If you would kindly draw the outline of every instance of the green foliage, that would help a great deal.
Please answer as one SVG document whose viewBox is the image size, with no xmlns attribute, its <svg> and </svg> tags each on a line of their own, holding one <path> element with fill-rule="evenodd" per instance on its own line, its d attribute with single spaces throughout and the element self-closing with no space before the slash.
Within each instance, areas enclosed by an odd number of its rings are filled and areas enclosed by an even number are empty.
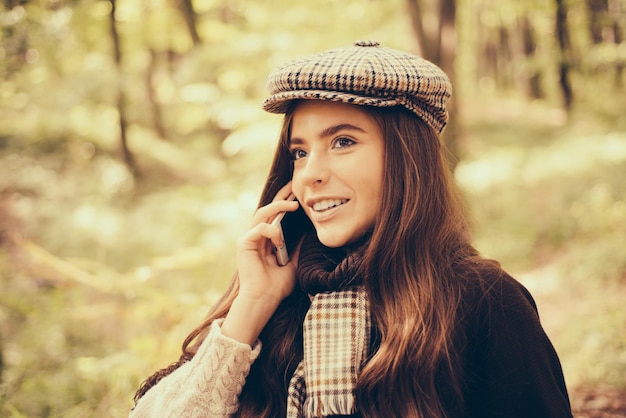
<svg viewBox="0 0 626 418">
<path fill-rule="evenodd" d="M 196 0 L 194 4 L 201 43 L 194 46 L 176 1 L 117 1 L 116 23 L 121 43 L 121 64 L 116 67 L 109 25 L 110 2 L 103 0 L 32 0 L 0 12 L 0 288 L 0 415 L 10 417 L 123 417 L 127 414 L 134 391 L 145 377 L 178 358 L 181 341 L 200 321 L 227 284 L 236 267 L 234 247 L 256 205 L 276 139 L 280 118 L 260 111 L 266 74 L 278 63 L 306 53 L 371 38 L 390 46 L 412 50 L 415 44 L 402 0 L 240 1 Z M 505 97 L 480 71 L 477 23 L 490 35 L 502 23 L 513 24 L 521 13 L 529 12 L 540 37 L 550 37 L 550 9 L 541 2 L 482 2 L 459 4 L 459 54 L 457 59 L 460 111 L 466 135 L 457 175 L 475 221 L 477 246 L 486 255 L 498 259 L 537 294 L 546 324 L 562 357 L 568 380 L 577 384 L 601 380 L 624 386 L 626 342 L 614 336 L 623 334 L 626 314 L 622 305 L 626 264 L 622 241 L 625 233 L 626 131 L 622 113 L 624 96 L 604 74 L 575 78 L 580 100 L 570 120 L 555 108 L 554 92 L 546 101 L 530 103 Z M 533 59 L 507 64 L 521 78 L 529 68 L 553 65 L 553 42 L 544 42 Z M 140 171 L 136 176 L 119 156 L 119 112 L 127 118 L 127 139 Z M 586 59 L 601 64 L 621 59 L 621 46 L 598 45 Z M 550 72 L 544 82 L 555 90 L 555 75 Z M 117 92 L 123 93 L 123 107 L 117 103 Z"/>
<path fill-rule="evenodd" d="M 457 180 L 464 192 L 475 222 L 476 244 L 484 255 L 498 260 L 530 289 L 537 300 L 544 324 L 560 355 L 569 387 L 600 384 L 624 387 L 626 342 L 623 330 L 626 325 L 626 309 L 623 303 L 626 292 L 626 254 L 623 250 L 626 227 L 626 129 L 618 123 L 606 124 L 606 118 L 614 120 L 618 113 L 580 111 L 567 123 L 563 115 L 540 104 L 520 106 L 519 102 L 498 100 L 492 112 L 489 102 L 482 105 L 480 115 L 470 112 L 469 137 L 466 143 L 468 158 L 459 164 L 456 174 Z M 610 98 L 612 109 L 624 108 L 623 97 Z"/>
<path fill-rule="evenodd" d="M 176 3 L 157 0 L 146 2 L 117 1 L 116 23 L 121 43 L 121 66 L 116 68 L 109 29 L 110 2 L 89 0 L 79 2 L 35 0 L 0 13 L 0 62 L 0 193 L 0 233 L 3 252 L 1 260 L 0 330 L 3 358 L 0 415 L 15 417 L 126 416 L 136 387 L 147 375 L 177 358 L 182 340 L 200 321 L 235 271 L 234 246 L 255 206 L 275 141 L 280 118 L 260 111 L 266 74 L 278 63 L 307 51 L 345 44 L 361 38 L 376 38 L 388 44 L 405 42 L 408 24 L 395 2 L 317 2 L 313 14 L 309 4 L 283 1 L 245 2 L 196 1 L 197 24 L 203 43 L 193 48 Z M 129 144 L 141 173 L 135 178 L 118 156 L 119 108 L 116 97 L 119 85 L 124 96 Z M 320 27 L 333 28 L 324 36 L 320 36 Z"/>
</svg>

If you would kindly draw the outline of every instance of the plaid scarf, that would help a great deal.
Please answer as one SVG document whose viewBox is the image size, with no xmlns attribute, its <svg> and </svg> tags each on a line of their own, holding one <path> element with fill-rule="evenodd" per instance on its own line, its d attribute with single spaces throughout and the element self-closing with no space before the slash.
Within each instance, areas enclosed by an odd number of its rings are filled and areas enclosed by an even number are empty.
<svg viewBox="0 0 626 418">
<path fill-rule="evenodd" d="M 331 249 L 325 247 L 314 237 L 307 237 L 300 250 L 298 273 L 299 284 L 311 299 L 311 304 L 303 323 L 304 357 L 294 372 L 289 385 L 287 413 L 287 418 L 314 417 L 323 417 L 335 415 L 350 415 L 356 412 L 355 391 L 360 370 L 368 353 L 371 326 L 368 299 L 361 283 L 360 268 L 363 250 L 363 246 L 355 250 L 349 248 Z"/>
</svg>

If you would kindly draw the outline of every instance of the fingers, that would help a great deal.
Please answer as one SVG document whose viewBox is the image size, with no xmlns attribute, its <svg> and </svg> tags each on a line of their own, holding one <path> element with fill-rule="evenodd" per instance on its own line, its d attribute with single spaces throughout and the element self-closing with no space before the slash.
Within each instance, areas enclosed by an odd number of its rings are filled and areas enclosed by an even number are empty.
<svg viewBox="0 0 626 418">
<path fill-rule="evenodd" d="M 281 200 L 287 200 L 288 198 L 292 193 L 292 187 L 291 189 L 292 182 L 290 181 L 278 191 L 276 195 L 273 200 L 273 202 Z"/>
<path fill-rule="evenodd" d="M 271 241 L 272 245 L 279 247 L 284 245 L 281 231 L 277 226 L 267 223 L 262 222 L 251 228 L 242 238 L 240 242 L 240 246 L 242 250 L 250 250 L 259 251 L 263 253 L 272 250 L 268 248 L 266 240 Z"/>
<path fill-rule="evenodd" d="M 252 227 L 261 223 L 269 223 L 275 218 L 278 213 L 283 212 L 292 212 L 298 209 L 299 205 L 298 201 L 292 201 L 281 200 L 272 202 L 268 205 L 258 209 L 254 215 L 251 222 Z"/>
<path fill-rule="evenodd" d="M 241 256 L 248 260 L 252 260 L 253 252 L 260 258 L 257 262 L 274 255 L 274 247 L 280 248 L 285 245 L 280 221 L 272 223 L 281 213 L 297 211 L 299 205 L 298 201 L 293 197 L 291 189 L 291 183 L 288 183 L 278 191 L 271 203 L 258 209 L 253 216 L 250 229 L 240 240 L 238 245 Z"/>
<path fill-rule="evenodd" d="M 258 209 L 253 216 L 251 224 L 254 226 L 260 223 L 269 223 L 275 218 L 278 213 L 283 212 L 291 212 L 297 210 L 299 206 L 299 204 L 291 192 L 291 182 L 288 183 L 282 188 L 278 192 L 271 203 Z"/>
</svg>

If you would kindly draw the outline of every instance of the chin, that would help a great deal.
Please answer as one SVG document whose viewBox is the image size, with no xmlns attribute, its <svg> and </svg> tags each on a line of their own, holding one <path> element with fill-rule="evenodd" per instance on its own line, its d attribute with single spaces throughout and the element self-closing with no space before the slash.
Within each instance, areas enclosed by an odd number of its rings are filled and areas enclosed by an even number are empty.
<svg viewBox="0 0 626 418">
<path fill-rule="evenodd" d="M 317 234 L 318 240 L 325 246 L 331 248 L 337 248 L 346 245 L 349 241 L 347 238 L 334 235 L 336 234 L 325 234 L 324 232 L 320 233 L 318 230 Z"/>
<path fill-rule="evenodd" d="M 318 237 L 319 241 L 325 246 L 329 248 L 338 248 L 343 246 L 346 245 L 346 241 L 329 240 L 325 240 L 321 238 Z"/>
<path fill-rule="evenodd" d="M 336 248 L 352 244 L 361 240 L 365 235 L 366 237 L 366 232 L 355 232 L 351 234 L 342 233 L 338 233 L 338 231 L 316 230 L 318 239 L 324 246 L 331 248 Z"/>
</svg>

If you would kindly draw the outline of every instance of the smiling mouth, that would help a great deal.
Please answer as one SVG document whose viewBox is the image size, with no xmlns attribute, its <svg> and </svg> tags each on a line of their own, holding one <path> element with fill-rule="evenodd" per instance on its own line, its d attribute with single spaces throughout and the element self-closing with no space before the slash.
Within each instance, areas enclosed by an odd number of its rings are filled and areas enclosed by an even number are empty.
<svg viewBox="0 0 626 418">
<path fill-rule="evenodd" d="M 346 199 L 333 199 L 329 200 L 324 200 L 317 202 L 313 204 L 312 209 L 316 212 L 324 212 L 336 207 L 340 206 L 348 202 L 348 200 Z"/>
</svg>

